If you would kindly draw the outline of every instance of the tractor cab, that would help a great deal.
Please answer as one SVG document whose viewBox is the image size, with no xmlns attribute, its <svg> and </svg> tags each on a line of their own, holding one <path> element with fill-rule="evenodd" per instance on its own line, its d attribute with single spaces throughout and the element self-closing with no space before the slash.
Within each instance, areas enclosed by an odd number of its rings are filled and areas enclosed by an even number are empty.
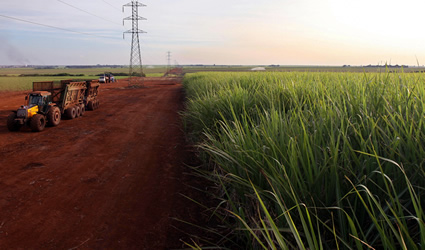
<svg viewBox="0 0 425 250">
<path fill-rule="evenodd" d="M 36 91 L 28 94 L 25 98 L 26 102 L 25 101 L 25 105 L 21 106 L 17 111 L 17 118 L 23 120 L 19 123 L 24 123 L 25 121 L 33 116 L 39 112 L 44 113 L 47 111 L 49 105 L 52 101 L 52 96 L 50 92 L 44 91 Z"/>
<path fill-rule="evenodd" d="M 50 92 L 44 91 L 35 91 L 37 92 L 32 92 L 27 95 L 29 96 L 26 96 L 26 107 L 27 105 L 30 109 L 31 108 L 35 106 L 38 106 L 39 111 L 43 111 L 44 112 L 47 108 L 47 107 L 52 101 L 52 96 Z"/>
</svg>

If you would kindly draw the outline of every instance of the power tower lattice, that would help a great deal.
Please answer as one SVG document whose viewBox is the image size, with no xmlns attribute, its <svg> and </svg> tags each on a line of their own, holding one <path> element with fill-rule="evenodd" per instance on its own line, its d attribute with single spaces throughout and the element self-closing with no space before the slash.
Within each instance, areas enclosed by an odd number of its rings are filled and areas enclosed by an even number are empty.
<svg viewBox="0 0 425 250">
<path fill-rule="evenodd" d="M 123 35 L 124 38 L 125 33 L 131 33 L 132 35 L 131 53 L 130 57 L 129 74 L 129 85 L 137 84 L 143 86 L 143 68 L 142 63 L 140 46 L 139 39 L 139 33 L 147 33 L 144 31 L 139 29 L 138 24 L 138 20 L 147 20 L 147 19 L 138 15 L 138 8 L 147 6 L 141 3 L 136 0 L 130 1 L 130 3 L 123 5 L 123 13 L 124 11 L 124 7 L 132 7 L 132 15 L 128 17 L 123 19 L 123 24 L 124 26 L 124 21 L 128 20 L 132 20 L 132 29 L 124 32 Z"/>
<path fill-rule="evenodd" d="M 167 72 L 170 71 L 171 67 L 170 63 L 171 57 L 171 53 L 169 50 L 167 53 L 168 62 L 167 67 Z"/>
</svg>

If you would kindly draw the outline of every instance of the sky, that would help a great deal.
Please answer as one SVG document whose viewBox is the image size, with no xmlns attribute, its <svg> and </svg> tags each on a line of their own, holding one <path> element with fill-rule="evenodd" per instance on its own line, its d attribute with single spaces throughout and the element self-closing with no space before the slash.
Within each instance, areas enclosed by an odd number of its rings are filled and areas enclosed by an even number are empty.
<svg viewBox="0 0 425 250">
<path fill-rule="evenodd" d="M 143 65 L 163 65 L 168 63 L 167 52 L 171 53 L 171 64 L 264 65 L 315 65 L 328 66 L 381 64 L 418 65 L 425 65 L 425 26 L 423 15 L 425 8 L 425 0 L 407 0 L 401 1 L 383 0 L 251 0 L 140 0 L 146 7 L 139 8 L 139 16 L 148 19 L 139 22 L 139 28 L 147 33 L 139 34 Z M 123 32 L 131 29 L 131 21 L 122 22 L 124 18 L 131 16 L 131 7 L 122 7 L 132 0 L 1 0 L 0 17 L 0 65 L 77 65 L 110 64 L 129 65 L 132 35 L 126 33 L 123 40 Z"/>
</svg>

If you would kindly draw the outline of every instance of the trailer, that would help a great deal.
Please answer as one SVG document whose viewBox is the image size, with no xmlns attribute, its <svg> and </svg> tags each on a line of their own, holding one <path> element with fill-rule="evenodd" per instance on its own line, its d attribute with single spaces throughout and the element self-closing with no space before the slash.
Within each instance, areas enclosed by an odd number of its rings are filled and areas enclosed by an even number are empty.
<svg viewBox="0 0 425 250">
<path fill-rule="evenodd" d="M 91 110 L 97 109 L 99 105 L 98 96 L 98 90 L 99 84 L 90 80 L 84 81 L 63 80 L 59 82 L 48 81 L 38 82 L 33 82 L 33 91 L 28 94 L 25 98 L 25 104 L 9 115 L 7 121 L 7 126 L 10 131 L 18 131 L 22 126 L 26 125 L 30 126 L 33 131 L 38 132 L 44 130 L 46 125 L 53 126 L 58 126 L 63 116 L 73 119 L 84 115 L 87 106 Z"/>
<path fill-rule="evenodd" d="M 99 106 L 99 98 L 98 100 L 99 89 L 100 85 L 99 80 L 79 80 L 79 82 L 77 82 L 73 80 L 65 80 L 61 81 L 62 84 L 79 83 L 85 86 L 85 89 L 82 102 L 87 110 L 96 110 Z"/>
<path fill-rule="evenodd" d="M 86 90 L 84 99 L 84 103 L 88 110 L 94 110 L 98 108 L 99 108 L 99 101 L 98 96 L 100 84 L 98 80 L 89 80 L 87 81 L 86 82 Z"/>
</svg>

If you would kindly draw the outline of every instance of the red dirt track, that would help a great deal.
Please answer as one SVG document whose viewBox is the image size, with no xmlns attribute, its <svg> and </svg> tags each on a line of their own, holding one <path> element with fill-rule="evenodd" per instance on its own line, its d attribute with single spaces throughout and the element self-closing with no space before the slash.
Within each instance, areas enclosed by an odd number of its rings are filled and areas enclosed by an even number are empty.
<svg viewBox="0 0 425 250">
<path fill-rule="evenodd" d="M 180 193 L 191 192 L 187 186 L 193 179 L 183 173 L 187 170 L 184 166 L 193 158 L 185 141 L 178 112 L 182 109 L 184 100 L 183 87 L 177 78 L 146 78 L 144 88 L 127 88 L 127 81 L 102 85 L 100 92 L 100 108 L 94 111 L 86 111 L 83 117 L 63 121 L 56 127 L 47 127 L 43 132 L 35 133 L 26 128 L 18 132 L 9 132 L 6 127 L 6 119 L 11 110 L 16 110 L 24 101 L 25 92 L 0 92 L 0 249 L 167 249 L 184 247 L 180 239 L 185 236 L 175 226 L 174 217 L 196 220 L 197 215 Z"/>
</svg>

